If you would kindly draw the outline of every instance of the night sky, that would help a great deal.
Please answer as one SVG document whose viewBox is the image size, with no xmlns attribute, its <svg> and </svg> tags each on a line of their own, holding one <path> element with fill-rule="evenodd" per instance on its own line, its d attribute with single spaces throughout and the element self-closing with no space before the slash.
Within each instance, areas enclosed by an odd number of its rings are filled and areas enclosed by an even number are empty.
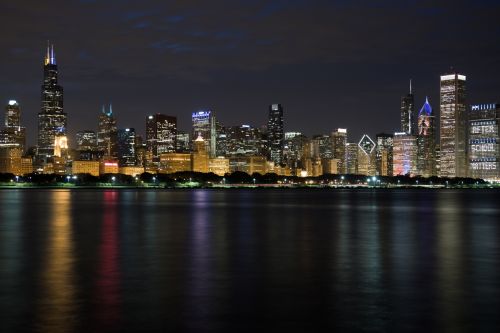
<svg viewBox="0 0 500 333">
<path fill-rule="evenodd" d="M 258 126 L 266 124 L 268 104 L 280 103 L 284 106 L 285 131 L 301 131 L 307 135 L 327 133 L 338 127 L 348 127 L 350 141 L 358 141 L 363 133 L 393 132 L 399 130 L 400 95 L 407 94 L 409 78 L 413 79 L 417 109 L 424 103 L 425 95 L 429 95 L 432 106 L 438 111 L 439 76 L 453 67 L 467 76 L 468 102 L 490 103 L 500 101 L 500 1 L 293 1 L 236 1 L 153 1 L 99 0 L 15 1 L 0 0 L 0 33 L 3 50 L 0 54 L 0 102 L 5 106 L 10 98 L 18 100 L 23 110 L 22 122 L 28 127 L 28 143 L 35 144 L 36 116 L 40 109 L 40 89 L 44 54 L 47 40 L 55 44 L 60 83 L 65 89 L 65 110 L 68 114 L 69 139 L 73 141 L 76 130 L 97 129 L 97 117 L 103 103 L 112 103 L 119 127 L 135 127 L 140 134 L 144 132 L 146 114 L 163 113 L 177 116 L 180 130 L 189 130 L 191 112 L 211 108 L 223 125 L 248 124 Z"/>
</svg>

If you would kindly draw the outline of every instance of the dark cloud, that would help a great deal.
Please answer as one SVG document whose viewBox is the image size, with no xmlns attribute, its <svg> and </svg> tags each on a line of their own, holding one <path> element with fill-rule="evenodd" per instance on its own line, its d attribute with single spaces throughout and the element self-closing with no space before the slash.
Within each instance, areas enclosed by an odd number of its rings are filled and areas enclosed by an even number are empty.
<svg viewBox="0 0 500 333">
<path fill-rule="evenodd" d="M 437 111 L 438 76 L 453 66 L 468 75 L 470 100 L 487 102 L 498 100 L 500 76 L 498 36 L 500 32 L 498 1 L 195 1 L 122 1 L 20 1 L 0 4 L 2 41 L 6 51 L 0 54 L 0 99 L 18 98 L 24 108 L 24 121 L 30 128 L 30 139 L 33 143 L 39 103 L 43 51 L 47 38 L 55 43 L 71 131 L 96 127 L 96 118 L 100 104 L 112 101 L 121 126 L 133 126 L 143 132 L 145 115 L 152 112 L 170 113 L 179 117 L 181 127 L 188 129 L 190 112 L 199 108 L 213 108 L 222 122 L 229 124 L 248 123 L 259 125 L 265 122 L 267 104 L 277 102 L 284 104 L 287 130 L 301 130 L 308 134 L 327 132 L 338 126 L 348 127 L 355 141 L 364 133 L 398 130 L 399 97 L 406 92 L 409 78 L 413 78 L 417 98 L 422 102 L 427 94 Z"/>
</svg>

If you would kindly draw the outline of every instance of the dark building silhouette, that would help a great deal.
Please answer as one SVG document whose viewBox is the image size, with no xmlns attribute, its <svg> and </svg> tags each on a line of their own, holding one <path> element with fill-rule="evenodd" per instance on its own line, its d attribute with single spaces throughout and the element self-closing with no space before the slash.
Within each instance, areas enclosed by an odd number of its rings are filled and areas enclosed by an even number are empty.
<svg viewBox="0 0 500 333">
<path fill-rule="evenodd" d="M 268 144 L 268 159 L 273 162 L 277 165 L 281 165 L 283 162 L 284 134 L 283 109 L 281 104 L 272 104 L 269 108 L 269 113 L 267 130 Z"/>
</svg>

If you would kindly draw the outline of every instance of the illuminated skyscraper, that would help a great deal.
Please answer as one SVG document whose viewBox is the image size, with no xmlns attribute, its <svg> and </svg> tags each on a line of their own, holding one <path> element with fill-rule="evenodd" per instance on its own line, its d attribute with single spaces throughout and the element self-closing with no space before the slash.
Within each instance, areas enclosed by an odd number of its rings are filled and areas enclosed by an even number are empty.
<svg viewBox="0 0 500 333">
<path fill-rule="evenodd" d="M 103 152 L 105 156 L 112 157 L 117 157 L 117 130 L 116 121 L 113 113 L 111 103 L 107 112 L 104 105 L 102 108 L 102 111 L 98 119 L 98 126 L 97 141 L 98 149 Z"/>
<path fill-rule="evenodd" d="M 10 100 L 6 106 L 5 119 L 5 128 L 1 131 L 0 136 L 0 145 L 7 147 L 14 147 L 19 148 L 23 153 L 25 148 L 26 134 L 26 129 L 20 125 L 20 119 L 21 111 L 18 103 L 14 100 Z"/>
<path fill-rule="evenodd" d="M 201 135 L 204 141 L 207 146 L 207 150 L 211 158 L 214 158 L 216 155 L 216 142 L 217 138 L 216 121 L 213 111 L 207 110 L 209 111 L 200 111 L 192 113 L 192 135 L 191 137 L 193 141 Z"/>
<path fill-rule="evenodd" d="M 283 108 L 281 104 L 272 104 L 269 108 L 269 113 L 267 130 L 268 136 L 268 159 L 273 162 L 277 165 L 281 165 L 283 162 L 284 134 Z"/>
<path fill-rule="evenodd" d="M 422 176 L 427 177 L 438 175 L 436 173 L 436 158 L 435 135 L 435 125 L 434 120 L 435 118 L 433 114 L 432 108 L 426 96 L 426 101 L 420 110 L 418 116 L 417 154 L 417 173 Z"/>
<path fill-rule="evenodd" d="M 58 83 L 58 68 L 56 64 L 56 60 L 53 45 L 47 47 L 47 51 L 44 62 L 44 79 L 42 87 L 42 102 L 41 111 L 38 115 L 38 136 L 37 159 L 39 163 L 46 163 L 47 159 L 54 155 L 54 144 L 56 135 L 66 135 L 67 119 L 67 115 L 63 110 L 63 88 Z"/>
<path fill-rule="evenodd" d="M 339 128 L 332 133 L 333 158 L 338 160 L 337 171 L 341 174 L 347 173 L 346 156 L 347 133 L 347 129 Z"/>
<path fill-rule="evenodd" d="M 417 137 L 409 134 L 405 132 L 398 132 L 394 134 L 393 141 L 393 175 L 395 176 L 400 175 L 405 176 L 403 175 L 415 176 L 417 173 Z"/>
<path fill-rule="evenodd" d="M 148 151 L 152 153 L 154 160 L 159 162 L 160 155 L 163 153 L 171 153 L 176 152 L 177 128 L 177 117 L 160 114 L 154 114 L 146 117 L 146 146 Z"/>
<path fill-rule="evenodd" d="M 83 130 L 85 131 L 80 131 L 76 133 L 76 140 L 77 150 L 82 151 L 91 151 L 96 149 L 97 145 L 97 135 L 95 131 L 87 130 Z"/>
<path fill-rule="evenodd" d="M 447 177 L 466 177 L 468 169 L 467 167 L 466 112 L 466 76 L 455 73 L 440 76 L 440 153 L 441 157 L 440 176 Z"/>
<path fill-rule="evenodd" d="M 412 91 L 411 80 L 410 83 L 410 89 L 409 93 L 401 98 L 401 131 L 410 134 L 415 134 L 416 131 L 415 126 L 414 102 L 414 97 Z"/>
<path fill-rule="evenodd" d="M 119 164 L 119 166 L 136 166 L 136 156 L 135 151 L 136 141 L 136 137 L 134 128 L 126 128 L 124 129 L 118 129 L 117 134 L 117 149 Z"/>
<path fill-rule="evenodd" d="M 358 157 L 357 155 L 358 162 L 358 166 L 357 173 L 362 175 L 366 175 L 373 176 L 376 174 L 376 144 L 369 136 L 365 134 L 361 139 L 358 144 L 359 149 L 358 150 Z"/>
<path fill-rule="evenodd" d="M 474 178 L 480 178 L 492 181 L 500 181 L 500 113 L 500 104 L 491 103 L 493 104 L 484 104 L 472 105 L 469 114 L 469 152 L 470 176 Z"/>
<path fill-rule="evenodd" d="M 377 143 L 376 152 L 376 163 L 377 175 L 384 176 L 393 176 L 393 135 L 391 134 L 380 133 L 376 135 L 376 145 Z"/>
<path fill-rule="evenodd" d="M 347 143 L 346 146 L 346 173 L 349 174 L 358 174 L 358 153 L 359 148 L 357 144 L 355 143 Z"/>
</svg>

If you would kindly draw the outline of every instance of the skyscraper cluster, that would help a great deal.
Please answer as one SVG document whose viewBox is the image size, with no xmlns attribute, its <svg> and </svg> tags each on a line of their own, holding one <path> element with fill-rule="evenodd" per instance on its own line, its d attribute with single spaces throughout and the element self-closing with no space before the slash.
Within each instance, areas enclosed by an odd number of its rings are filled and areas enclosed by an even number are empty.
<svg viewBox="0 0 500 333">
<path fill-rule="evenodd" d="M 246 124 L 225 126 L 217 119 L 214 110 L 202 110 L 191 113 L 191 131 L 185 132 L 178 130 L 177 116 L 160 113 L 147 114 L 143 127 L 125 128 L 119 127 L 111 104 L 102 107 L 101 112 L 96 112 L 96 130 L 90 129 L 79 131 L 74 139 L 67 137 L 67 116 L 63 107 L 63 88 L 58 82 L 58 69 L 53 45 L 48 44 L 43 65 L 43 83 L 41 89 L 41 109 L 38 115 L 38 127 L 37 146 L 26 150 L 25 129 L 21 124 L 21 108 L 16 100 L 9 101 L 5 110 L 5 126 L 0 132 L 0 171 L 20 175 L 33 172 L 63 174 L 88 173 L 94 175 L 113 173 L 136 175 L 144 172 L 157 173 L 172 173 L 182 171 L 211 172 L 221 175 L 236 171 L 302 176 L 319 176 L 325 174 L 355 174 L 371 176 L 392 176 L 403 175 L 416 176 L 471 177 L 500 181 L 500 147 L 499 143 L 500 103 L 467 105 L 466 76 L 452 71 L 440 76 L 439 118 L 427 97 L 417 109 L 411 81 L 409 92 L 401 97 L 400 120 L 401 128 L 393 133 L 379 133 L 373 139 L 367 134 L 354 141 L 349 140 L 347 128 L 338 128 L 327 134 L 320 134 L 308 137 L 297 131 L 285 132 L 285 107 L 277 103 L 268 106 L 266 126 L 256 127 Z M 145 139 L 136 131 L 145 127 Z"/>
</svg>

